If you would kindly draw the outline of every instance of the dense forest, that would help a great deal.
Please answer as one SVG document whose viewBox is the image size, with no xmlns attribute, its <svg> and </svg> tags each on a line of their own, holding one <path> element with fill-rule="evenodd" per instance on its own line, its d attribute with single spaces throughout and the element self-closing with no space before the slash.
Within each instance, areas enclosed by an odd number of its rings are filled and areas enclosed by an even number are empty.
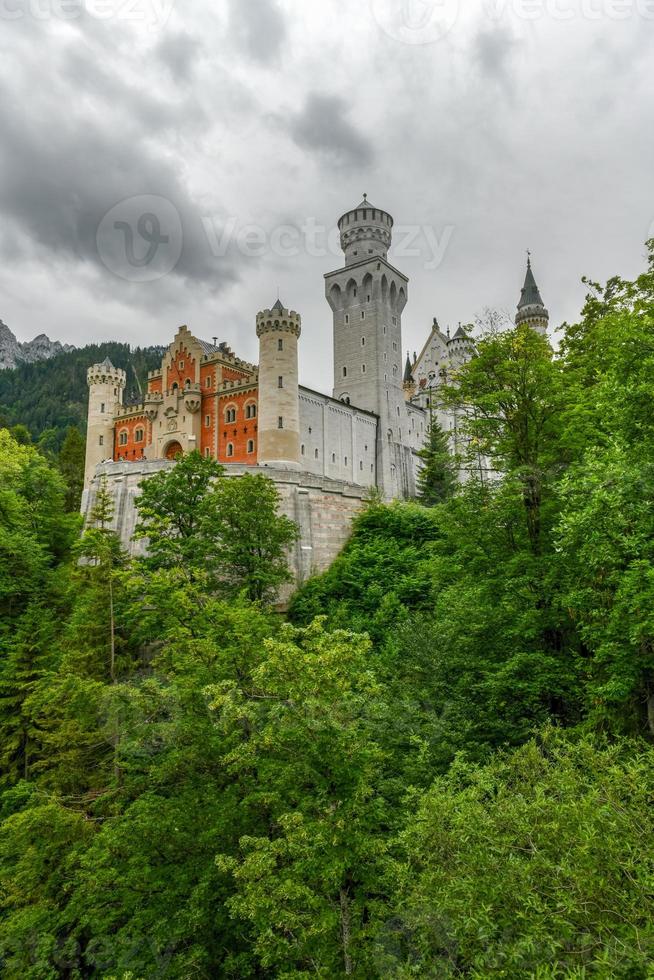
<svg viewBox="0 0 654 980">
<path fill-rule="evenodd" d="M 87 370 L 93 363 L 98 363 L 108 357 L 116 367 L 121 368 L 127 372 L 126 401 L 139 401 L 141 391 L 145 390 L 148 371 L 160 367 L 163 348 L 133 348 L 125 344 L 109 342 L 84 347 L 59 354 L 48 360 L 21 365 L 14 369 L 0 370 L 0 426 L 11 427 L 18 425 L 26 428 L 34 439 L 42 442 L 49 450 L 57 452 L 61 448 L 68 428 L 74 427 L 85 434 L 88 399 Z"/>
<path fill-rule="evenodd" d="M 654 241 L 645 272 L 635 281 L 588 282 L 586 307 L 556 352 L 528 327 L 488 334 L 442 393 L 467 429 L 469 453 L 487 458 L 497 477 L 455 484 L 441 433 L 430 433 L 418 502 L 386 504 L 372 497 L 356 521 L 351 539 L 328 572 L 302 584 L 284 617 L 274 610 L 275 591 L 289 577 L 284 556 L 295 539 L 296 527 L 279 513 L 275 486 L 262 475 L 216 481 L 220 466 L 193 453 L 143 486 L 136 534 L 150 540 L 147 558 L 129 559 L 112 531 L 112 498 L 102 489 L 85 533 L 71 506 L 66 474 L 37 448 L 0 431 L 0 973 L 11 980 L 197 978 L 577 978 L 651 978 L 654 965 Z"/>
</svg>

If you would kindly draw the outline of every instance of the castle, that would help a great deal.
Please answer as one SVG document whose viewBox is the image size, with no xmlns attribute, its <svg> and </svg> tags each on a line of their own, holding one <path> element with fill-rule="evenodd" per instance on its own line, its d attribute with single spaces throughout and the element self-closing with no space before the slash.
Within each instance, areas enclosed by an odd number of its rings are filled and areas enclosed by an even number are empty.
<svg viewBox="0 0 654 980">
<path fill-rule="evenodd" d="M 300 385 L 298 374 L 298 344 L 301 338 L 301 316 L 279 301 L 256 315 L 259 365 L 241 360 L 225 343 L 211 344 L 194 337 L 184 325 L 178 330 L 157 371 L 150 372 L 143 403 L 123 404 L 126 375 L 107 360 L 88 369 L 89 405 L 83 511 L 89 512 L 99 478 L 105 478 L 116 500 L 116 526 L 128 548 L 138 550 L 131 540 L 135 517 L 134 498 L 143 479 L 173 464 L 178 455 L 195 450 L 224 464 L 227 475 L 237 476 L 255 467 L 276 481 L 284 510 L 300 525 L 300 536 L 293 564 L 297 579 L 327 566 L 348 536 L 351 519 L 374 487 L 387 499 L 414 497 L 420 461 L 417 454 L 424 443 L 432 415 L 436 415 L 456 446 L 456 421 L 439 408 L 438 389 L 450 372 L 472 355 L 474 342 L 461 326 L 452 336 L 441 331 L 436 320 L 420 354 L 403 362 L 402 315 L 408 299 L 408 278 L 388 261 L 393 225 L 391 214 L 372 205 L 364 194 L 364 200 L 338 220 L 345 265 L 325 275 L 325 294 L 333 315 L 333 387 L 331 396 Z M 516 319 L 545 335 L 549 319 L 529 263 Z"/>
</svg>

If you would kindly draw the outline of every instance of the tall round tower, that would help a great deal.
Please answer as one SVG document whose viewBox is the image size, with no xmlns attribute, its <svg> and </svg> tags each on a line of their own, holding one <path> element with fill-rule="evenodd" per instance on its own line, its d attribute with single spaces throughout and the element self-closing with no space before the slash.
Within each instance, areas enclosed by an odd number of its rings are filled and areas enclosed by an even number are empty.
<svg viewBox="0 0 654 980">
<path fill-rule="evenodd" d="M 543 302 L 531 268 L 530 256 L 528 258 L 527 269 L 525 281 L 521 294 L 516 317 L 516 325 L 526 324 L 543 336 L 546 336 L 549 320 L 549 314 Z"/>
<path fill-rule="evenodd" d="M 115 409 L 123 403 L 123 394 L 126 383 L 126 372 L 114 367 L 107 357 L 102 363 L 91 366 L 87 373 L 87 381 L 89 388 L 89 397 L 84 487 L 88 488 L 95 472 L 96 466 L 104 460 L 113 458 L 114 449 L 113 442 Z"/>
<path fill-rule="evenodd" d="M 267 309 L 257 314 L 256 327 L 259 340 L 258 463 L 297 469 L 300 464 L 299 429 L 298 350 L 298 341 L 301 331 L 301 318 L 299 314 L 285 308 L 278 299 L 272 309 Z"/>
</svg>

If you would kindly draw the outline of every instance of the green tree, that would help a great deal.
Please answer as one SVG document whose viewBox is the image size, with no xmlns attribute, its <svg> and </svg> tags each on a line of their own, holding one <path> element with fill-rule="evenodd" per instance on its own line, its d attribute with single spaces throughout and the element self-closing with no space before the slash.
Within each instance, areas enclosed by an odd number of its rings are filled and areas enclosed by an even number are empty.
<svg viewBox="0 0 654 980">
<path fill-rule="evenodd" d="M 374 794 L 382 755 L 371 734 L 371 719 L 379 708 L 380 690 L 367 664 L 370 645 L 366 638 L 345 632 L 326 633 L 320 620 L 304 630 L 285 627 L 278 638 L 265 641 L 265 656 L 247 684 L 227 683 L 208 689 L 218 723 L 226 735 L 240 737 L 229 757 L 228 764 L 250 790 L 242 805 L 263 809 L 267 832 L 241 837 L 238 855 L 220 854 L 219 867 L 233 876 L 237 893 L 227 903 L 236 917 L 250 924 L 254 932 L 254 947 L 263 968 L 274 975 L 334 977 L 371 975 L 372 919 L 379 900 L 379 887 L 386 849 L 382 831 L 386 820 L 383 801 Z"/>
<path fill-rule="evenodd" d="M 144 563 L 151 570 L 175 566 L 182 568 L 192 577 L 203 570 L 209 544 L 205 531 L 208 502 L 214 481 L 224 473 L 223 468 L 213 460 L 205 458 L 198 451 L 183 456 L 172 469 L 162 471 L 141 484 L 141 493 L 136 502 L 139 518 L 134 535 L 136 539 L 148 538 L 147 556 Z"/>
<path fill-rule="evenodd" d="M 417 811 L 404 837 L 406 863 L 397 867 L 405 882 L 399 917 L 382 936 L 380 959 L 388 976 L 497 976 L 553 978 L 565 976 L 648 977 L 654 953 L 653 902 L 649 883 L 653 813 L 648 801 L 654 788 L 654 751 L 641 743 L 603 746 L 548 731 L 510 756 L 500 756 L 480 770 L 460 762 L 417 802 Z"/>
<path fill-rule="evenodd" d="M 427 506 L 433 506 L 449 498 L 455 491 L 457 484 L 457 474 L 454 460 L 449 447 L 449 440 L 447 434 L 443 431 L 436 418 L 431 421 L 427 434 L 426 444 L 417 454 L 422 461 L 422 467 L 419 474 L 417 484 L 418 500 Z"/>
<path fill-rule="evenodd" d="M 85 455 L 85 442 L 79 430 L 75 427 L 69 427 L 58 455 L 58 467 L 67 485 L 66 500 L 66 510 L 79 513 L 84 479 Z"/>
<path fill-rule="evenodd" d="M 216 483 L 208 503 L 208 512 L 202 528 L 203 532 L 215 545 L 215 551 L 209 555 L 209 561 L 221 583 L 233 592 L 244 591 L 252 601 L 272 601 L 281 585 L 292 579 L 288 566 L 288 550 L 298 538 L 298 526 L 287 517 L 279 514 L 280 498 L 274 482 L 261 474 L 253 475 L 247 474 L 237 479 L 224 479 Z"/>
</svg>

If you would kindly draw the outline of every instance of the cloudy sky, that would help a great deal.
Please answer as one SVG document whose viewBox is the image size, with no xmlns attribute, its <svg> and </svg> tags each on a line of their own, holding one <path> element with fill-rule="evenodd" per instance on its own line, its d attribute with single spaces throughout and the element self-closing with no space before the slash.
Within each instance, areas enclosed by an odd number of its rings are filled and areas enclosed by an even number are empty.
<svg viewBox="0 0 654 980">
<path fill-rule="evenodd" d="M 327 391 L 331 380 L 331 318 L 323 293 L 323 274 L 343 263 L 333 231 L 338 216 L 367 196 L 396 217 L 393 262 L 410 276 L 409 302 L 404 315 L 404 344 L 412 350 L 421 345 L 434 315 L 443 326 L 471 321 L 487 307 L 514 312 L 522 281 L 527 247 L 554 326 L 577 315 L 584 293 L 580 276 L 636 275 L 643 266 L 644 240 L 654 232 L 654 0 L 484 0 L 419 0 L 0 0 L 0 316 L 23 341 L 40 332 L 73 344 L 113 338 L 136 344 L 167 343 L 182 322 L 203 338 L 218 336 L 246 358 L 256 360 L 255 313 L 280 297 L 303 315 L 302 374 L 304 382 Z"/>
</svg>

